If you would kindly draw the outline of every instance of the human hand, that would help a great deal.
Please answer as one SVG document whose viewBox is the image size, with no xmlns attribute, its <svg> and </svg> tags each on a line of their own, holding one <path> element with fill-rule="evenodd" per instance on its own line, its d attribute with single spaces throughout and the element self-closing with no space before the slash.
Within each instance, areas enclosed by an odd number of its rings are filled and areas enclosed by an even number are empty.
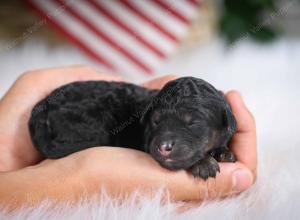
<svg viewBox="0 0 300 220">
<path fill-rule="evenodd" d="M 58 68 L 45 69 L 26 72 L 17 80 L 6 94 L 0 101 L 0 171 L 9 171 L 18 169 L 35 164 L 42 159 L 40 155 L 32 144 L 29 134 L 28 123 L 32 109 L 37 102 L 44 98 L 56 88 L 65 84 L 75 81 L 97 80 L 120 81 L 122 77 L 111 75 L 98 73 L 93 68 L 81 65 L 79 66 L 74 66 Z"/>
<path fill-rule="evenodd" d="M 167 170 L 158 165 L 148 154 L 130 149 L 105 147 L 88 149 L 58 160 L 46 160 L 39 165 L 18 171 L 18 175 L 23 175 L 22 180 L 32 187 L 31 180 L 34 178 L 36 183 L 41 184 L 47 188 L 46 194 L 35 193 L 34 188 L 31 188 L 32 195 L 39 195 L 41 199 L 47 197 L 66 200 L 77 198 L 79 194 L 83 192 L 88 192 L 94 195 L 98 192 L 101 186 L 105 186 L 110 195 L 128 194 L 135 190 L 137 187 L 145 191 L 162 187 L 168 189 L 173 200 L 202 200 L 206 198 L 214 198 L 229 195 L 240 192 L 248 188 L 254 181 L 256 174 L 256 143 L 255 124 L 253 118 L 247 109 L 238 93 L 234 92 L 229 92 L 226 96 L 231 106 L 238 123 L 238 131 L 232 139 L 231 148 L 238 158 L 238 163 L 220 163 L 221 172 L 217 175 L 216 179 L 210 179 L 206 182 L 201 179 L 195 179 L 187 172 L 183 170 L 179 171 L 173 171 Z M 161 88 L 168 81 L 175 78 L 174 75 L 156 80 L 144 85 L 153 88 Z M 243 175 L 235 181 L 232 174 L 239 170 Z M 15 172 L 9 172 L 6 176 L 14 175 Z M 54 179 L 58 181 L 50 181 Z"/>
</svg>

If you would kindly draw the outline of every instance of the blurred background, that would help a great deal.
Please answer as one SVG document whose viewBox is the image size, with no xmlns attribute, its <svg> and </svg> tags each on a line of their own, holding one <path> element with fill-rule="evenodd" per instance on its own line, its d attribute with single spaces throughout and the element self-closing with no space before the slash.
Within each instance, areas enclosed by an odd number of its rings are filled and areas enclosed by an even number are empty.
<svg viewBox="0 0 300 220">
<path fill-rule="evenodd" d="M 169 73 L 181 75 L 191 75 L 203 78 L 209 81 L 217 87 L 224 90 L 232 88 L 241 90 L 249 101 L 253 101 L 252 108 L 256 108 L 256 101 L 257 97 L 253 98 L 253 90 L 260 90 L 261 94 L 271 94 L 278 91 L 270 88 L 288 88 L 287 92 L 298 93 L 300 62 L 300 2 L 295 0 L 234 0 L 214 1 L 180 0 L 176 1 L 166 0 L 114 0 L 110 1 L 100 0 L 44 0 L 1 0 L 0 5 L 0 97 L 4 94 L 18 76 L 27 70 L 76 64 L 89 64 L 101 72 L 123 75 L 129 81 L 138 82 Z"/>
<path fill-rule="evenodd" d="M 219 74 L 227 75 L 227 69 L 237 65 L 241 74 L 252 74 L 257 71 L 265 75 L 270 69 L 277 71 L 281 68 L 291 71 L 299 66 L 300 5 L 298 0 L 226 0 L 222 1 L 188 0 L 173 1 L 169 0 L 114 0 L 110 1 L 100 0 L 29 0 L 25 1 L 17 0 L 1 0 L 0 5 L 0 66 L 2 67 L 0 96 L 5 91 L 16 77 L 24 71 L 32 69 L 83 63 L 94 66 L 99 71 L 124 75 L 128 80 L 136 82 L 168 73 L 175 73 L 180 75 Z"/>
<path fill-rule="evenodd" d="M 139 82 L 166 74 L 191 75 L 207 80 L 218 88 L 223 90 L 234 89 L 240 90 L 254 112 L 263 124 L 272 122 L 270 111 L 275 111 L 273 115 L 280 114 L 280 107 L 295 104 L 299 97 L 300 69 L 300 4 L 298 0 L 220 0 L 216 1 L 200 0 L 113 0 L 109 1 L 103 0 L 1 0 L 0 5 L 0 97 L 5 93 L 19 75 L 28 70 L 77 64 L 88 64 L 103 72 L 123 75 L 128 81 Z M 288 128 L 299 119 L 287 123 L 283 121 L 281 127 Z M 289 107 L 290 111 L 300 112 L 296 107 Z M 280 101 L 270 101 L 281 97 Z"/>
<path fill-rule="evenodd" d="M 272 122 L 270 111 L 275 111 L 274 115 L 279 114 L 279 107 L 295 104 L 299 97 L 300 67 L 300 3 L 296 0 L 226 0 L 222 1 L 188 0 L 114 0 L 110 1 L 102 0 L 26 0 L 1 0 L 0 5 L 0 97 L 5 93 L 19 75 L 28 70 L 77 64 L 88 64 L 103 72 L 123 75 L 128 81 L 141 82 L 165 74 L 190 75 L 206 79 L 221 90 L 236 89 L 241 91 L 255 114 L 268 124 Z M 282 126 L 288 128 L 299 119 L 288 123 L 284 121 Z M 288 108 L 298 114 L 298 108 Z"/>
<path fill-rule="evenodd" d="M 259 177 L 254 191 L 261 202 L 272 195 L 277 195 L 275 199 L 261 203 L 245 202 L 246 211 L 260 210 L 274 217 L 279 211 L 287 214 L 277 216 L 299 216 L 299 210 L 290 208 L 299 203 L 300 179 L 298 173 L 300 150 L 299 146 L 300 102 L 300 2 L 296 0 L 222 0 L 215 1 L 201 0 L 110 0 L 26 0 L 0 0 L 0 97 L 5 93 L 19 75 L 28 70 L 77 64 L 88 64 L 103 72 L 123 75 L 128 81 L 139 82 L 166 74 L 189 75 L 205 79 L 221 90 L 235 89 L 240 91 L 250 109 L 255 116 L 258 129 Z M 228 211 L 224 205 L 224 210 L 219 207 L 217 213 L 224 213 L 228 217 Z"/>
</svg>

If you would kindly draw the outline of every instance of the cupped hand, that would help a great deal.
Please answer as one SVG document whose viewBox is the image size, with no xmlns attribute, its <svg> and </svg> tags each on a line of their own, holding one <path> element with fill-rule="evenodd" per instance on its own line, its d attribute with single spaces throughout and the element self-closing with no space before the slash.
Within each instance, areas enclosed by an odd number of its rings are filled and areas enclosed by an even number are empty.
<svg viewBox="0 0 300 220">
<path fill-rule="evenodd" d="M 22 179 L 22 186 L 27 186 L 20 193 L 19 198 L 21 202 L 22 192 L 27 199 L 29 194 L 38 201 L 47 198 L 67 200 L 74 200 L 84 193 L 96 194 L 100 192 L 100 187 L 105 187 L 110 195 L 124 195 L 129 194 L 137 189 L 147 192 L 163 187 L 169 191 L 172 199 L 176 201 L 212 199 L 235 194 L 247 189 L 253 184 L 256 177 L 256 163 L 257 163 L 255 122 L 253 117 L 245 105 L 239 93 L 234 91 L 227 93 L 226 97 L 230 104 L 238 124 L 238 130 L 232 139 L 230 147 L 237 157 L 238 163 L 220 163 L 221 172 L 214 179 L 210 178 L 206 181 L 199 178 L 195 178 L 188 172 L 184 170 L 176 171 L 171 171 L 161 167 L 151 156 L 145 153 L 130 149 L 111 147 L 98 147 L 85 150 L 57 160 L 46 160 L 34 166 L 26 167 L 37 163 L 41 158 L 32 145 L 29 136 L 27 124 L 31 110 L 37 101 L 47 96 L 53 89 L 69 82 L 83 80 L 120 80 L 120 78 L 100 74 L 90 68 L 82 67 L 68 67 L 48 70 L 43 70 L 26 74 L 16 82 L 0 103 L 0 170 L 7 171 L 27 167 L 13 172 L 8 172 L 0 176 L 2 185 L 0 180 L 0 194 L 4 195 L 1 187 L 8 186 L 6 194 L 9 198 L 10 192 L 14 191 L 14 187 L 18 187 L 18 177 Z M 168 76 L 148 82 L 142 85 L 151 88 L 161 88 L 166 82 L 176 78 L 172 76 Z M 44 187 L 36 189 L 36 185 Z"/>
</svg>

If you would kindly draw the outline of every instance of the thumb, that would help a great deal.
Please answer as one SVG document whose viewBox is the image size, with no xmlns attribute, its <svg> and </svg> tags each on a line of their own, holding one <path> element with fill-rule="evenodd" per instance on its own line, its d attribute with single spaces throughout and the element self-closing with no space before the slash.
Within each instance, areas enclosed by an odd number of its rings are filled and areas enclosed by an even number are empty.
<svg viewBox="0 0 300 220">
<path fill-rule="evenodd" d="M 163 76 L 152 80 L 141 84 L 141 86 L 151 89 L 160 89 L 167 83 L 172 80 L 175 80 L 177 77 L 174 75 L 165 75 L 167 76 Z"/>
<path fill-rule="evenodd" d="M 247 189 L 252 185 L 254 177 L 251 171 L 244 164 L 238 163 L 220 163 L 220 172 L 215 179 L 210 178 L 207 183 L 200 184 L 200 193 L 203 199 L 210 199 L 222 197 L 234 194 L 239 193 Z"/>
<path fill-rule="evenodd" d="M 202 200 L 219 198 L 239 193 L 249 188 L 253 183 L 254 178 L 252 172 L 244 165 L 238 162 L 234 163 L 219 163 L 220 167 L 220 173 L 217 174 L 216 178 L 210 178 L 205 181 L 200 178 L 195 178 L 191 175 L 186 175 L 185 178 L 181 178 L 176 180 L 173 180 L 181 184 L 177 186 L 182 189 L 173 189 L 177 191 L 177 192 L 173 194 L 177 198 L 172 198 L 177 201 L 180 200 L 186 200 L 186 198 L 191 198 L 188 200 Z M 180 194 L 178 190 L 183 191 Z M 185 194 L 188 192 L 189 195 Z"/>
<path fill-rule="evenodd" d="M 220 163 L 220 172 L 217 176 L 216 179 L 210 179 L 207 185 L 207 189 L 203 189 L 205 190 L 208 197 L 209 198 L 213 198 L 225 196 L 234 194 L 239 193 L 247 189 L 253 184 L 254 180 L 253 174 L 250 169 L 243 164 L 238 162 L 236 163 Z"/>
</svg>

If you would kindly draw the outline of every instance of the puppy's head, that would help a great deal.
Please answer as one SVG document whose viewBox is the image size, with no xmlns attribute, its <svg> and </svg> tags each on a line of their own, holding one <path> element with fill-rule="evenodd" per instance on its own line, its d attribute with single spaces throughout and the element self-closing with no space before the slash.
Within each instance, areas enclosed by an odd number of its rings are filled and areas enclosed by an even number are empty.
<svg viewBox="0 0 300 220">
<path fill-rule="evenodd" d="M 220 134 L 220 130 L 227 124 L 227 117 L 224 104 L 223 95 L 209 84 L 202 80 L 190 77 L 185 77 L 169 82 L 164 87 L 153 100 L 141 120 L 145 127 L 145 149 L 163 166 L 170 169 L 185 169 L 190 167 L 205 156 L 214 146 Z"/>
</svg>

